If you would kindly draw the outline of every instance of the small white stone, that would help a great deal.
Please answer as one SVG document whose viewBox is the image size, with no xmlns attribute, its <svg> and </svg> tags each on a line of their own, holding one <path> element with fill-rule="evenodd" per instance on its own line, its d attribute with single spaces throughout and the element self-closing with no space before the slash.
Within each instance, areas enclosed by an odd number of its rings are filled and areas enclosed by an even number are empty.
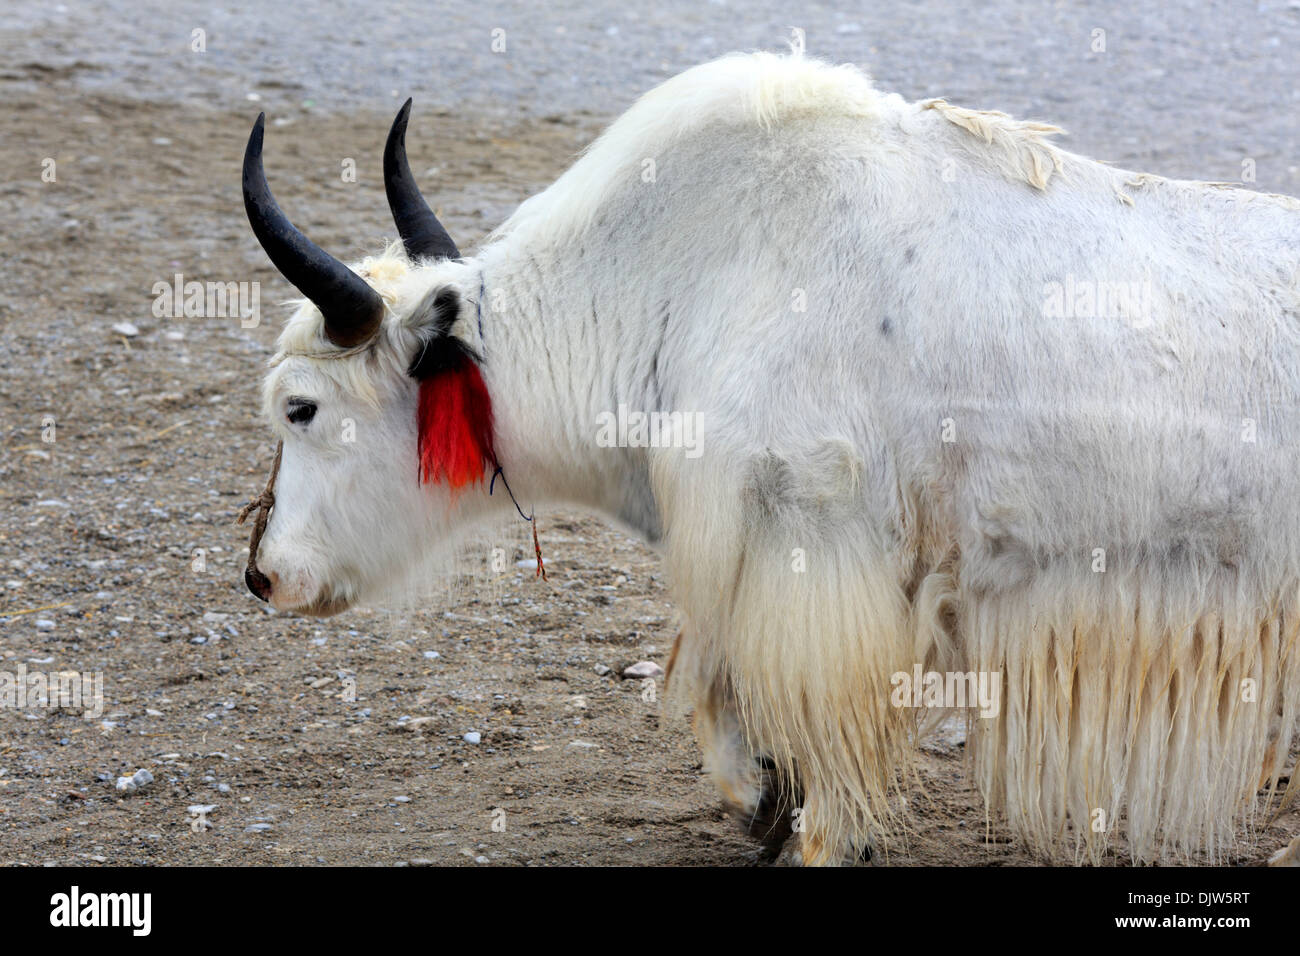
<svg viewBox="0 0 1300 956">
<path fill-rule="evenodd" d="M 432 717 L 426 716 L 399 720 L 392 725 L 397 729 L 403 729 L 413 732 L 421 732 L 426 729 L 432 729 L 428 726 L 436 720 Z"/>
<path fill-rule="evenodd" d="M 154 777 L 148 770 L 141 768 L 129 777 L 123 776 L 117 778 L 116 789 L 125 793 L 130 793 L 144 788 L 154 782 Z"/>
<path fill-rule="evenodd" d="M 467 743 L 476 745 L 481 742 L 481 733 L 474 731 L 470 731 L 463 735 L 463 740 Z"/>
<path fill-rule="evenodd" d="M 627 667 L 623 672 L 623 677 L 630 679 L 642 679 L 662 677 L 664 673 L 663 669 L 657 663 L 649 661 L 641 661 Z"/>
<path fill-rule="evenodd" d="M 137 326 L 128 321 L 112 324 L 111 328 L 114 332 L 125 337 L 131 338 L 139 335 L 140 331 Z"/>
</svg>

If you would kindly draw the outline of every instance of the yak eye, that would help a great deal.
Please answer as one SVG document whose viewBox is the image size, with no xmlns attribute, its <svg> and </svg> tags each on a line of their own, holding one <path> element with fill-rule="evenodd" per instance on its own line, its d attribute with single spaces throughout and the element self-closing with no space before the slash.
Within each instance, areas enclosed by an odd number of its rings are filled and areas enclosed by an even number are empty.
<svg viewBox="0 0 1300 956">
<path fill-rule="evenodd" d="M 290 423 L 297 424 L 307 424 L 312 420 L 318 408 L 314 402 L 301 399 L 290 399 L 288 403 L 287 418 Z"/>
</svg>

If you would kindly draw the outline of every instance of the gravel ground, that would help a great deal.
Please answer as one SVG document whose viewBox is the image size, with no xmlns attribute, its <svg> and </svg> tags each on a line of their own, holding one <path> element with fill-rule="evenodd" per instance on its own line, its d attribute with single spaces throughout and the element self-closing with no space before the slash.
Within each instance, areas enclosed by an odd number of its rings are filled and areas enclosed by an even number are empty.
<svg viewBox="0 0 1300 956">
<path fill-rule="evenodd" d="M 357 610 L 324 622 L 268 613 L 241 585 L 247 538 L 232 516 L 264 480 L 272 443 L 257 414 L 257 392 L 287 289 L 249 234 L 238 193 L 239 156 L 257 108 L 269 110 L 268 173 L 287 211 L 322 245 L 344 258 L 374 251 L 391 231 L 379 175 L 381 148 L 397 97 L 417 96 L 409 147 L 428 194 L 465 248 L 560 171 L 575 151 L 640 91 L 676 71 L 727 49 L 778 48 L 792 25 L 805 28 L 811 52 L 867 65 L 886 87 L 1058 122 L 1075 132 L 1072 148 L 1161 173 L 1233 180 L 1253 158 L 1260 188 L 1300 194 L 1297 48 L 1300 4 L 1174 4 L 1153 13 L 1118 4 L 1029 8 L 998 1 L 971 15 L 948 3 L 915 3 L 841 14 L 825 6 L 659 4 L 649 8 L 481 3 L 427 14 L 424 4 L 375 15 L 363 3 L 331 3 L 306 16 L 297 5 L 187 12 L 184 4 L 27 5 L 6 18 L 0 41 L 10 54 L 0 72 L 0 207 L 3 211 L 0 317 L 0 670 L 101 672 L 105 707 L 96 719 L 35 708 L 0 710 L 0 863 L 746 864 L 756 850 L 722 815 L 684 718 L 620 670 L 638 660 L 665 662 L 677 625 L 652 553 L 589 516 L 544 513 L 539 523 L 551 583 L 533 579 L 531 538 L 520 522 L 451 565 L 422 609 Z M 962 777 L 960 735 L 933 740 L 922 760 L 914 833 L 892 863 L 971 865 L 1033 862 L 990 821 Z M 246 330 L 236 320 L 155 318 L 151 288 L 180 271 L 188 278 L 262 281 L 264 322 Z M 1295 809 L 1244 840 L 1233 862 L 1258 863 L 1300 831 Z M 143 767 L 155 780 L 132 794 L 114 785 Z M 207 29 L 207 53 L 188 51 L 193 28 Z M 357 183 L 340 181 L 342 158 L 357 159 Z M 491 53 L 491 30 L 506 29 L 507 53 Z M 1106 29 L 1107 52 L 1088 51 L 1095 28 Z M 490 569 L 491 546 L 504 549 L 506 571 Z M 56 160 L 57 182 L 42 182 L 43 159 Z"/>
<path fill-rule="evenodd" d="M 464 116 L 612 118 L 649 87 L 703 60 L 732 50 L 781 49 L 794 27 L 804 31 L 809 53 L 867 67 L 881 86 L 913 99 L 934 96 L 1054 122 L 1072 132 L 1069 145 L 1079 151 L 1164 175 L 1238 181 L 1243 158 L 1254 158 L 1261 188 L 1300 194 L 1300 4 L 1300 0 L 1168 0 L 1156 5 L 1121 2 L 993 2 L 792 3 L 775 0 L 689 2 L 674 0 L 647 5 L 567 0 L 536 4 L 496 0 L 459 4 L 354 0 L 299 4 L 173 2 L 169 0 L 109 0 L 100 3 L 26 4 L 8 12 L 0 29 L 10 87 L 41 95 L 52 72 L 72 78 L 78 88 L 199 108 L 241 109 L 249 92 L 261 97 L 272 115 L 283 116 L 302 107 L 352 115 L 367 109 L 389 114 L 409 94 L 420 108 L 443 107 Z M 205 53 L 192 52 L 194 30 L 204 30 Z M 445 143 L 445 131 L 429 126 L 426 133 Z"/>
</svg>

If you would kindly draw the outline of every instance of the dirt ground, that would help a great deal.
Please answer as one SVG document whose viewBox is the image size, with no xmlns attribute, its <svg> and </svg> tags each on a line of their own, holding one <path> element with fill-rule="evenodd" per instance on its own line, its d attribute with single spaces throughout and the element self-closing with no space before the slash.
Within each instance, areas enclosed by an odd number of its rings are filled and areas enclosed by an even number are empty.
<svg viewBox="0 0 1300 956">
<path fill-rule="evenodd" d="M 0 148 L 3 268 L 0 283 L 0 670 L 103 672 L 104 712 L 98 719 L 38 708 L 0 709 L 0 864 L 753 864 L 757 848 L 724 814 L 702 771 L 687 719 L 620 671 L 633 661 L 665 662 L 678 629 L 654 554 L 589 516 L 542 513 L 539 524 L 550 583 L 533 578 L 531 540 L 522 521 L 500 530 L 507 571 L 492 572 L 486 555 L 466 554 L 438 600 L 418 611 L 355 610 L 324 622 L 271 613 L 243 588 L 247 533 L 232 522 L 241 504 L 263 484 L 273 446 L 258 413 L 258 388 L 289 291 L 250 235 L 238 191 L 240 156 L 257 104 L 239 113 L 102 97 L 79 92 L 65 75 L 33 66 L 1 77 Z M 452 234 L 469 247 L 525 196 L 548 183 L 596 129 L 591 117 L 556 117 L 518 127 L 417 110 L 409 140 L 412 163 Z M 392 115 L 321 116 L 304 110 L 269 118 L 267 173 L 284 208 L 315 241 L 344 259 L 377 250 L 392 233 L 380 177 L 381 147 Z M 985 812 L 962 775 L 962 745 L 952 737 L 934 740 L 922 755 L 912 835 L 890 864 L 999 865 L 1034 863 Z M 197 280 L 262 281 L 262 324 L 248 330 L 235 319 L 155 318 L 152 286 L 177 274 Z M 1290 809 L 1243 841 L 1230 863 L 1258 864 L 1300 831 L 1300 810 Z M 143 767 L 156 781 L 123 797 L 114 781 Z M 358 182 L 342 182 L 340 162 L 356 159 Z M 56 182 L 42 182 L 43 159 L 55 160 Z M 133 337 L 111 330 L 123 321 L 139 328 Z"/>
</svg>

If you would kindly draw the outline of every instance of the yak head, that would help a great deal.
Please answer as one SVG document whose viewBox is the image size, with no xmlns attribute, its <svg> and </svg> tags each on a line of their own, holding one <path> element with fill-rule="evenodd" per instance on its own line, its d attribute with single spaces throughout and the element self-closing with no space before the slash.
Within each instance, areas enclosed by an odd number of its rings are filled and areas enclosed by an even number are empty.
<svg viewBox="0 0 1300 956">
<path fill-rule="evenodd" d="M 406 159 L 404 142 L 410 100 L 392 125 L 384 155 L 385 189 L 401 240 L 381 256 L 350 267 L 330 256 L 294 227 L 272 198 L 262 166 L 264 116 L 256 120 L 242 165 L 244 204 L 255 235 L 275 266 L 306 298 L 286 326 L 264 387 L 264 408 L 282 447 L 272 506 L 260 542 L 255 534 L 245 580 L 252 593 L 279 609 L 319 615 L 334 614 L 401 581 L 429 548 L 486 506 L 485 480 L 496 469 L 491 403 L 483 380 L 475 314 L 479 288 L 475 266 L 462 261 L 452 240 L 419 194 Z"/>
</svg>

